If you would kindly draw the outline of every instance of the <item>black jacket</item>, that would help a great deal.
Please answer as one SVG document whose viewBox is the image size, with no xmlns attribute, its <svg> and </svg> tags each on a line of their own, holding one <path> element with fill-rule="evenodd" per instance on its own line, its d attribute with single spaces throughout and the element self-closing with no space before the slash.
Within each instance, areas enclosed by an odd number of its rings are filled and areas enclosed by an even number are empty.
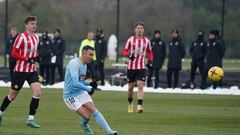
<svg viewBox="0 0 240 135">
<path fill-rule="evenodd" d="M 223 43 L 219 40 L 210 40 L 209 42 L 208 40 L 207 47 L 207 51 L 205 61 L 205 68 L 209 69 L 210 68 L 214 66 L 218 66 L 222 67 L 222 59 L 224 55 L 225 51 L 225 48 Z"/>
<path fill-rule="evenodd" d="M 7 54 L 9 54 L 10 58 L 12 58 L 11 55 L 11 54 L 13 47 L 15 41 L 18 35 L 14 36 L 16 37 L 10 37 L 8 40 L 6 48 Z"/>
<path fill-rule="evenodd" d="M 39 61 L 39 64 L 44 64 L 49 65 L 50 63 L 52 50 L 51 49 L 51 41 L 48 37 L 46 38 L 41 38 L 40 42 L 39 43 L 39 49 L 38 47 L 39 53 L 39 59 L 40 57 Z"/>
<path fill-rule="evenodd" d="M 177 39 L 172 39 L 172 40 L 169 44 L 169 51 L 168 58 L 169 56 L 168 63 L 168 68 L 171 69 L 177 69 L 181 70 L 182 66 L 182 58 L 186 57 L 185 56 L 185 49 L 184 45 L 181 40 L 180 38 L 175 38 Z"/>
<path fill-rule="evenodd" d="M 162 66 L 164 63 L 165 58 L 166 54 L 166 49 L 165 42 L 163 40 L 159 39 L 152 39 L 151 42 L 153 55 L 153 59 L 152 68 L 162 68 Z"/>
<path fill-rule="evenodd" d="M 203 40 L 197 40 L 193 42 L 189 50 L 189 52 L 192 58 L 192 64 L 195 63 L 198 65 L 203 65 L 204 63 L 204 59 L 206 54 L 207 48 L 207 42 Z"/>
<path fill-rule="evenodd" d="M 56 63 L 54 64 L 58 65 L 62 65 L 63 63 L 63 59 L 65 48 L 65 42 L 63 38 L 61 37 L 54 37 L 51 42 L 51 46 L 52 52 L 51 56 L 52 56 L 56 55 L 57 59 L 56 57 Z"/>
<path fill-rule="evenodd" d="M 107 52 L 107 44 L 106 40 L 105 40 L 103 35 L 99 37 L 97 36 L 96 35 L 95 42 L 95 48 L 96 58 L 97 62 L 103 62 L 105 60 Z"/>
</svg>

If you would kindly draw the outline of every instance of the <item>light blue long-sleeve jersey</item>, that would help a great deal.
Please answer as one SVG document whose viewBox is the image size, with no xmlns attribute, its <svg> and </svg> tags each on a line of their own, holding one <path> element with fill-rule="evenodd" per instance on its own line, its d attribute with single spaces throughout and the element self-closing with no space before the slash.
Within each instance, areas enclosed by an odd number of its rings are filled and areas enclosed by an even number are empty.
<svg viewBox="0 0 240 135">
<path fill-rule="evenodd" d="M 63 98 L 66 99 L 80 95 L 85 91 L 89 92 L 90 90 L 91 92 L 91 88 L 89 87 L 89 83 L 85 81 L 86 74 L 87 68 L 86 64 L 83 64 L 81 60 L 78 58 L 74 58 L 76 59 L 72 59 L 68 64 L 66 68 L 65 79 L 63 95 Z"/>
</svg>

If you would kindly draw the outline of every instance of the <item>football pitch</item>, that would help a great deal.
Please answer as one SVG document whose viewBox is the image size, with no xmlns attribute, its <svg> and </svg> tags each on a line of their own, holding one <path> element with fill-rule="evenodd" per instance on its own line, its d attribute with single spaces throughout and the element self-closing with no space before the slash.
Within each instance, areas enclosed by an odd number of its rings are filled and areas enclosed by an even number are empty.
<svg viewBox="0 0 240 135">
<path fill-rule="evenodd" d="M 144 108 L 144 113 L 140 114 L 135 112 L 131 114 L 127 113 L 127 92 L 111 92 L 97 91 L 92 97 L 97 107 L 103 114 L 113 129 L 118 131 L 120 135 L 240 135 L 240 96 L 226 96 L 204 95 L 169 94 L 145 93 Z M 44 89 L 40 103 L 39 109 L 36 115 L 36 119 L 41 125 L 41 129 L 33 129 L 25 125 L 29 104 L 31 97 L 31 93 L 30 89 L 22 89 L 16 100 L 11 104 L 4 114 L 2 126 L 0 128 L 0 135 L 84 135 L 79 123 L 79 116 L 77 115 L 66 107 L 62 99 L 62 89 Z M 102 129 L 97 125 L 94 119 L 91 119 L 90 124 L 95 134 L 96 135 L 105 135 Z M 8 90 L 9 89 L 0 87 L 0 101 L 1 103 Z"/>
</svg>

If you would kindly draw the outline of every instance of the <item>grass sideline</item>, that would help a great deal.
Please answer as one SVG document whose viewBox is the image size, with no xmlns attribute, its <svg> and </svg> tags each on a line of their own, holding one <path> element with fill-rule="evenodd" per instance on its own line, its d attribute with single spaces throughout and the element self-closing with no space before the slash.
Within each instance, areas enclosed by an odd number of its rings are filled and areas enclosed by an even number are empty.
<svg viewBox="0 0 240 135">
<path fill-rule="evenodd" d="M 145 111 L 141 115 L 135 112 L 131 114 L 127 113 L 127 92 L 106 92 L 98 91 L 93 95 L 93 99 L 97 107 L 103 114 L 112 127 L 114 129 L 118 131 L 120 135 L 199 135 L 239 135 L 240 131 L 240 100 L 239 96 L 224 96 L 202 95 L 169 94 L 145 93 L 144 107 Z M 82 130 L 79 124 L 79 117 L 68 109 L 65 105 L 62 99 L 62 90 L 58 89 L 43 89 L 43 94 L 41 100 L 39 109 L 36 118 L 42 127 L 39 129 L 33 129 L 26 126 L 25 122 L 28 111 L 28 108 L 31 97 L 31 91 L 28 89 L 22 89 L 19 95 L 6 111 L 3 118 L 3 122 L 0 128 L 0 135 L 31 135 L 34 133 L 34 135 L 79 135 L 83 134 Z M 96 135 L 104 135 L 103 131 L 92 118 L 90 124 Z M 0 102 L 8 92 L 8 88 L 4 88 L 0 87 Z"/>
</svg>

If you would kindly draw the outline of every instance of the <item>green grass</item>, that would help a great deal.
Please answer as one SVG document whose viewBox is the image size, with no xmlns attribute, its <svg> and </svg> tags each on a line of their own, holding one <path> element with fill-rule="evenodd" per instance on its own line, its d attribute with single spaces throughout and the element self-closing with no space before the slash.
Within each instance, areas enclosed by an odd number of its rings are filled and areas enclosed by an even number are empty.
<svg viewBox="0 0 240 135">
<path fill-rule="evenodd" d="M 120 135 L 240 135 L 240 96 L 224 96 L 202 95 L 169 94 L 145 93 L 144 108 L 144 113 L 140 114 L 135 112 L 131 114 L 127 113 L 127 92 L 101 92 L 97 91 L 93 96 L 93 99 L 97 107 L 103 114 L 112 127 L 120 133 Z M 22 89 L 20 94 L 17 98 L 9 107 L 5 112 L 3 124 L 0 128 L 0 135 L 78 135 L 82 135 L 83 133 L 79 123 L 79 117 L 73 112 L 66 107 L 62 99 L 62 90 L 58 89 L 43 89 L 43 94 L 41 100 L 39 109 L 36 118 L 42 127 L 39 129 L 33 129 L 26 126 L 25 122 L 27 115 L 29 102 L 31 98 L 31 91 L 28 89 Z M 90 124 L 96 135 L 104 135 L 103 131 L 92 118 Z M 7 93 L 9 88 L 0 88 L 0 102 L 3 98 Z"/>
</svg>

